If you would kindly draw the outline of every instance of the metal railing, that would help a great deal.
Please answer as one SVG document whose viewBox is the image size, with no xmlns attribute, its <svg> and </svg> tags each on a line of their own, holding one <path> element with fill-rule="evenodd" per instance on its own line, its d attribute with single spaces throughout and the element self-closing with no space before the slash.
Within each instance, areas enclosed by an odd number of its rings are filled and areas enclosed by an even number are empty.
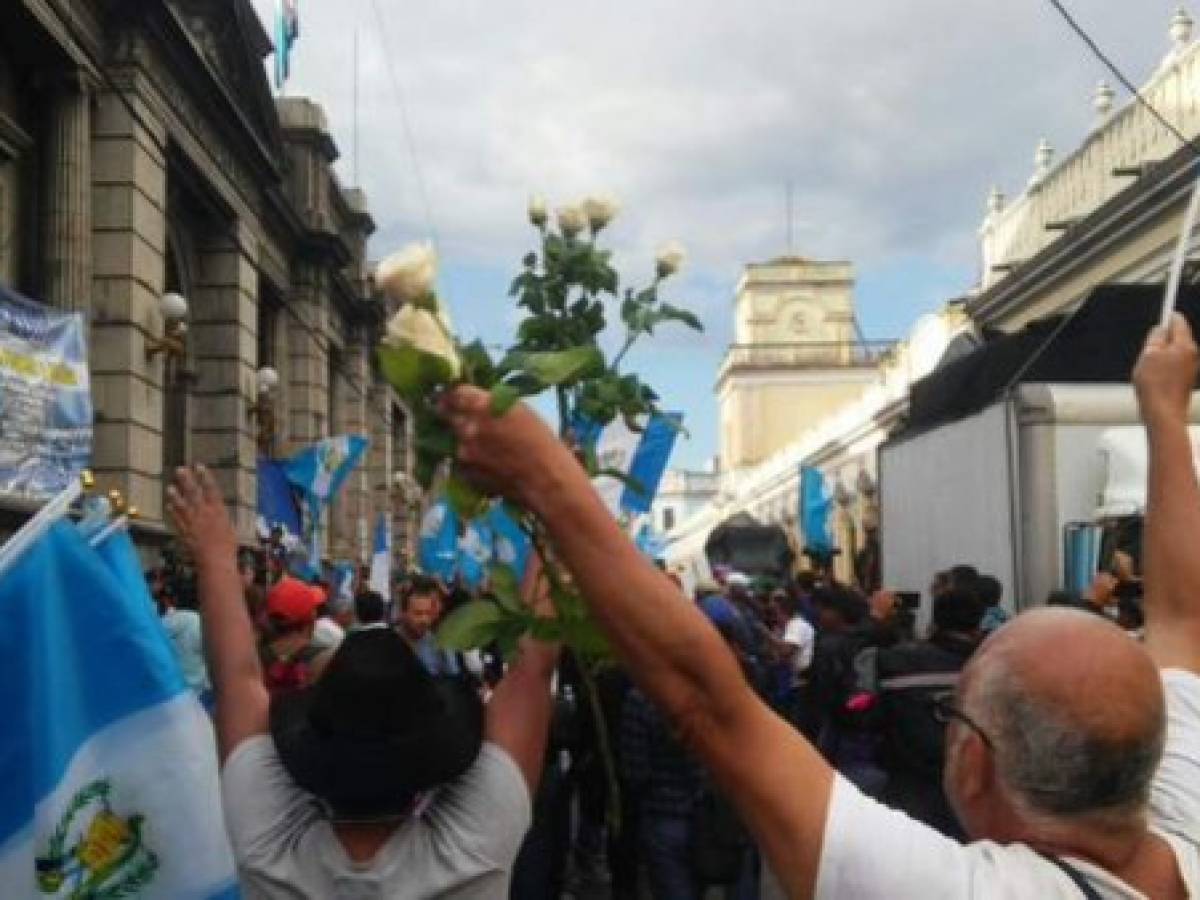
<svg viewBox="0 0 1200 900">
<path fill-rule="evenodd" d="M 898 342 L 891 340 L 735 344 L 729 347 L 721 368 L 767 368 L 786 367 L 809 368 L 840 367 L 868 367 L 876 365 Z"/>
</svg>

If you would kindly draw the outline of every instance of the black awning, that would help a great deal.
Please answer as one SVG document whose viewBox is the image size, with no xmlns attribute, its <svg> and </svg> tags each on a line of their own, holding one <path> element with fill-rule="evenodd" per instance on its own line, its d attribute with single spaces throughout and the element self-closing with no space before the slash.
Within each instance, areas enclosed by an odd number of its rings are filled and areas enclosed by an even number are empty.
<svg viewBox="0 0 1200 900">
<path fill-rule="evenodd" d="M 1023 383 L 1046 383 L 1101 384 L 1128 383 L 1146 336 L 1159 317 L 1164 290 L 1162 285 L 1110 285 L 1097 288 L 1074 315 L 1062 315 L 1039 320 L 1012 334 L 987 334 L 983 345 L 971 353 L 947 363 L 911 387 L 908 421 L 893 437 L 907 436 L 974 414 L 995 402 L 1008 387 Z M 1180 291 L 1179 308 L 1195 330 L 1200 335 L 1200 288 L 1189 286 Z"/>
</svg>

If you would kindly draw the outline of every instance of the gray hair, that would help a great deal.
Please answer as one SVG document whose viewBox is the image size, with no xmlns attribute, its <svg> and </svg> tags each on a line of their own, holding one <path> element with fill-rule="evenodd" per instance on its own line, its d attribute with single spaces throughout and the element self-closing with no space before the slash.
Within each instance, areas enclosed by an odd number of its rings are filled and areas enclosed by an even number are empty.
<svg viewBox="0 0 1200 900">
<path fill-rule="evenodd" d="M 1089 724 L 1060 704 L 1048 702 L 1026 686 L 1018 673 L 1002 663 L 984 666 L 972 695 L 980 723 L 994 744 L 997 774 L 1023 813 L 1069 819 L 1114 815 L 1124 816 L 1142 813 L 1148 805 L 1152 782 L 1165 748 L 1165 716 L 1148 714 L 1145 725 L 1118 736 Z"/>
</svg>

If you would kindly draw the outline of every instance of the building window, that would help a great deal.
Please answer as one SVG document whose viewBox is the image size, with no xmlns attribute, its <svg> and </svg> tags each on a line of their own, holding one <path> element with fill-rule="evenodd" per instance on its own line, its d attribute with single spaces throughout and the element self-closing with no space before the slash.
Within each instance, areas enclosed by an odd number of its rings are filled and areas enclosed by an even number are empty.
<svg viewBox="0 0 1200 900">
<path fill-rule="evenodd" d="M 675 527 L 676 521 L 676 510 L 672 507 L 668 507 L 663 509 L 663 522 L 662 526 L 664 532 L 669 532 Z"/>
</svg>

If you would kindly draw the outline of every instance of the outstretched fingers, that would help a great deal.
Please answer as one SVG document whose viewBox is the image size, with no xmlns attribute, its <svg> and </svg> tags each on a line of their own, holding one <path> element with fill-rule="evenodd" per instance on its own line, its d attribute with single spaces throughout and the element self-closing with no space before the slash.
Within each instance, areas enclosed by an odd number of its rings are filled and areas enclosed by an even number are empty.
<svg viewBox="0 0 1200 900">
<path fill-rule="evenodd" d="M 211 504 L 216 503 L 223 503 L 223 498 L 219 487 L 211 472 L 204 465 L 197 465 L 196 470 L 196 478 L 204 501 Z"/>
</svg>

